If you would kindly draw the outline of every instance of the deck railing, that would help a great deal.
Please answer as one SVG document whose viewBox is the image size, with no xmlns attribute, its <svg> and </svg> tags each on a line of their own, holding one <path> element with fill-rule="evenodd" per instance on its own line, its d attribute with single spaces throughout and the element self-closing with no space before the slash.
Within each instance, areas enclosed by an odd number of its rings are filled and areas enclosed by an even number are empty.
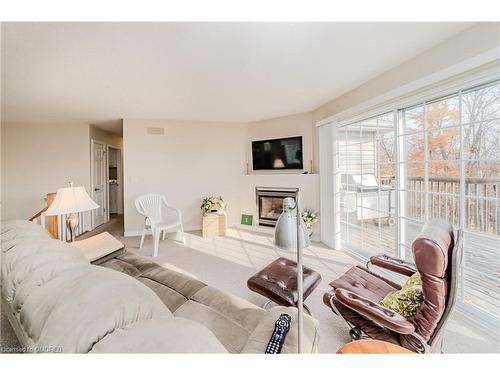
<svg viewBox="0 0 500 375">
<path fill-rule="evenodd" d="M 427 201 L 429 212 L 429 217 L 440 217 L 456 225 L 460 225 L 460 205 L 465 203 L 466 207 L 465 212 L 467 229 L 474 231 L 496 235 L 500 235 L 500 179 L 476 178 L 465 178 L 465 197 L 461 200 L 460 178 L 452 177 L 432 177 L 428 179 L 428 189 L 423 177 L 408 177 L 407 182 L 407 216 L 425 220 L 424 208 Z M 429 192 L 428 196 L 424 193 Z"/>
<path fill-rule="evenodd" d="M 465 204 L 465 229 L 474 233 L 467 236 L 465 254 L 467 262 L 463 263 L 462 276 L 462 282 L 460 288 L 460 300 L 467 305 L 472 305 L 494 315 L 500 308 L 500 278 L 498 256 L 498 243 L 496 239 L 500 234 L 500 179 L 482 178 L 466 178 L 464 190 L 460 189 L 461 180 L 457 177 L 432 177 L 428 179 L 427 186 L 424 177 L 409 177 L 406 181 L 406 209 L 405 216 L 413 218 L 422 223 L 426 221 L 425 206 L 429 207 L 428 217 L 439 217 L 453 224 L 456 228 L 460 226 L 460 205 Z M 395 176 L 382 176 L 378 178 L 382 185 L 395 187 Z M 365 231 L 370 229 L 369 225 L 365 227 Z"/>
<path fill-rule="evenodd" d="M 462 203 L 460 187 L 460 177 L 429 177 L 427 189 L 424 177 L 408 177 L 406 187 L 406 216 L 425 222 L 425 208 L 428 203 L 430 217 L 440 217 L 456 226 L 460 225 L 460 207 Z M 466 206 L 465 217 L 468 230 L 500 236 L 500 179 L 482 178 L 465 178 L 465 196 L 463 200 Z M 382 176 L 378 178 L 382 185 L 395 187 L 395 176 Z M 429 193 L 426 198 L 426 190 Z"/>
</svg>

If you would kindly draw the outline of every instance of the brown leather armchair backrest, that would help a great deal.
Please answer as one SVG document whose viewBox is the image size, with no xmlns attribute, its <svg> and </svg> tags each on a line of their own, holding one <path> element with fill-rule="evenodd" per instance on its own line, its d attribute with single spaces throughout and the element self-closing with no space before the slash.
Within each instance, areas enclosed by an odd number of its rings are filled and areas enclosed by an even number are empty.
<svg viewBox="0 0 500 375">
<path fill-rule="evenodd" d="M 425 224 L 420 234 L 412 245 L 415 264 L 421 276 L 424 299 L 415 316 L 411 318 L 416 327 L 416 332 L 429 342 L 444 314 L 447 307 L 451 283 L 451 277 L 454 272 L 452 269 L 454 242 L 453 227 L 445 221 L 438 219 L 432 219 Z"/>
<path fill-rule="evenodd" d="M 429 341 L 431 346 L 442 338 L 445 326 L 450 317 L 452 311 L 455 305 L 458 292 L 460 270 L 463 254 L 463 230 L 458 230 L 454 245 L 449 254 L 448 267 L 449 273 L 448 278 L 449 282 L 448 295 L 445 310 Z"/>
</svg>

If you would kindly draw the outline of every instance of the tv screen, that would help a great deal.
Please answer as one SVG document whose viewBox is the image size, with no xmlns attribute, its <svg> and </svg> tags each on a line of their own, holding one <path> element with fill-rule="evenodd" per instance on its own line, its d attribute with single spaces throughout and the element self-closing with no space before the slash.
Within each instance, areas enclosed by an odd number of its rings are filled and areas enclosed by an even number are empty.
<svg viewBox="0 0 500 375">
<path fill-rule="evenodd" d="M 295 137 L 267 140 L 257 141 L 252 141 L 252 148 L 253 170 L 267 170 L 290 169 L 303 169 L 302 138 L 301 136 Z"/>
</svg>

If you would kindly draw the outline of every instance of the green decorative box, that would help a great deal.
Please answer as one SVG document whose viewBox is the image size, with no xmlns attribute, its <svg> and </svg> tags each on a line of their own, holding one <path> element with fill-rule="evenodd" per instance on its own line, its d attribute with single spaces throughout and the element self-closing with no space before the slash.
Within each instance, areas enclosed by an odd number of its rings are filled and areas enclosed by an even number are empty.
<svg viewBox="0 0 500 375">
<path fill-rule="evenodd" d="M 251 215 L 242 214 L 241 219 L 241 224 L 248 225 L 252 225 L 253 221 L 253 216 Z"/>
</svg>

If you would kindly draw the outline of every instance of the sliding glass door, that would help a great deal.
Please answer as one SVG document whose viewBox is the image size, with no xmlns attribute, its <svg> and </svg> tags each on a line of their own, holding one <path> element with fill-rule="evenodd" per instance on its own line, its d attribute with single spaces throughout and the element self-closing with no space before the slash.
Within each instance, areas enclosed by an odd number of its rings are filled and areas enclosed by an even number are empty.
<svg viewBox="0 0 500 375">
<path fill-rule="evenodd" d="M 439 217 L 464 230 L 464 259 L 462 271 L 461 299 L 463 303 L 497 316 L 500 315 L 500 107 L 500 83 L 493 84 L 462 91 L 438 100 L 426 102 L 400 111 L 401 127 L 400 141 L 403 146 L 402 170 L 406 173 L 404 192 L 405 209 L 400 221 L 403 227 L 404 239 L 400 244 L 402 252 L 407 259 L 411 259 L 411 251 L 409 247 L 425 221 L 430 218 Z"/>
<path fill-rule="evenodd" d="M 420 231 L 425 221 L 431 218 L 441 218 L 464 230 L 464 256 L 460 293 L 462 305 L 500 319 L 500 83 L 493 83 L 456 92 L 444 97 L 424 102 L 340 127 L 337 131 L 337 159 L 340 184 L 340 232 L 342 247 L 367 257 L 375 253 L 383 252 L 412 260 L 411 244 Z"/>
<path fill-rule="evenodd" d="M 402 146 L 403 154 L 401 161 L 403 173 L 405 177 L 402 189 L 404 193 L 402 201 L 404 205 L 401 217 L 401 224 L 404 228 L 403 240 L 400 244 L 401 252 L 407 259 L 412 260 L 411 244 L 420 231 L 424 222 L 430 218 L 442 218 L 451 223 L 456 227 L 460 226 L 461 197 L 460 192 L 460 174 L 461 168 L 460 161 L 461 139 L 459 94 L 401 110 L 399 116 L 402 123 L 399 142 Z"/>
<path fill-rule="evenodd" d="M 366 256 L 382 252 L 395 254 L 396 246 L 395 207 L 395 169 L 394 148 L 395 142 L 393 113 L 389 113 L 380 116 L 351 124 L 340 128 L 338 132 L 338 171 L 341 183 L 340 206 L 342 241 L 345 246 Z"/>
</svg>

